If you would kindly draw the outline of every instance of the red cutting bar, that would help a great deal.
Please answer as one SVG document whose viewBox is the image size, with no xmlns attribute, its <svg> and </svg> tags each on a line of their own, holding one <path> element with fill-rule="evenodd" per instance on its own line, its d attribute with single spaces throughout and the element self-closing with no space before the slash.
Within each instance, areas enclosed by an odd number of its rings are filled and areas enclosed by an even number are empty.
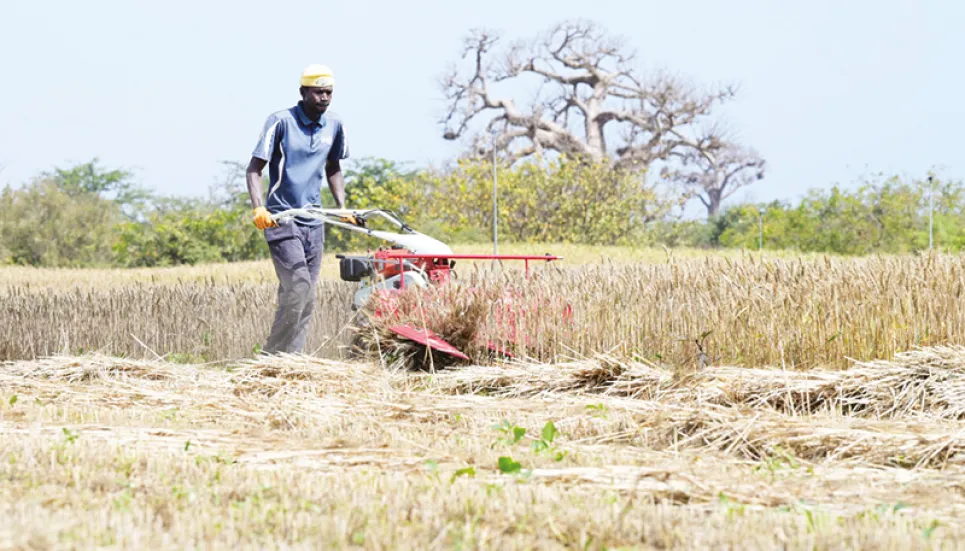
<svg viewBox="0 0 965 551">
<path fill-rule="evenodd" d="M 398 267 L 394 270 L 381 269 L 380 274 L 389 277 L 397 274 L 402 275 L 399 288 L 404 290 L 405 286 L 404 272 L 405 274 L 404 260 L 413 260 L 432 275 L 433 279 L 437 281 L 447 281 L 449 269 L 448 261 L 441 265 L 437 264 L 438 261 L 445 261 L 457 259 L 476 260 L 520 260 L 525 261 L 525 271 L 528 278 L 530 261 L 550 261 L 559 260 L 563 257 L 552 255 L 504 255 L 482 254 L 419 254 L 401 250 L 380 250 L 375 252 L 374 257 L 384 261 L 396 261 Z"/>
<path fill-rule="evenodd" d="M 550 255 L 498 255 L 476 254 L 417 254 L 398 251 L 380 251 L 379 254 L 382 258 L 405 259 L 464 259 L 487 260 L 542 260 L 549 261 L 562 259 L 562 257 Z"/>
</svg>

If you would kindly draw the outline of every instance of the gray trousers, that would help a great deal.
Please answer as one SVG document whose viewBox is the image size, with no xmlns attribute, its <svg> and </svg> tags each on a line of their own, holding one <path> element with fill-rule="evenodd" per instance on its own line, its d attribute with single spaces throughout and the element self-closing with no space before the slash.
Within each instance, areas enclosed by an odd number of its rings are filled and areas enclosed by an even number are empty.
<svg viewBox="0 0 965 551">
<path fill-rule="evenodd" d="M 324 246 L 324 225 L 306 226 L 290 222 L 264 230 L 279 283 L 277 311 L 264 349 L 265 353 L 300 353 L 304 348 L 315 302 L 315 289 L 319 274 Z"/>
</svg>

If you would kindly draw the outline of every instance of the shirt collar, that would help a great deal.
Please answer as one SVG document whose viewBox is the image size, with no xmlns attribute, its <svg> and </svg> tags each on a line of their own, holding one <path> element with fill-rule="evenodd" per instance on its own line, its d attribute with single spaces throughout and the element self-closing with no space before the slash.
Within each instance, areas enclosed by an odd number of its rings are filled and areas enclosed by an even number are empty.
<svg viewBox="0 0 965 551">
<path fill-rule="evenodd" d="M 302 123 L 307 126 L 316 125 L 324 127 L 326 123 L 326 119 L 325 114 L 321 115 L 318 121 L 314 121 L 308 117 L 303 108 L 303 102 L 299 101 L 296 107 L 296 112 L 299 119 Z"/>
</svg>

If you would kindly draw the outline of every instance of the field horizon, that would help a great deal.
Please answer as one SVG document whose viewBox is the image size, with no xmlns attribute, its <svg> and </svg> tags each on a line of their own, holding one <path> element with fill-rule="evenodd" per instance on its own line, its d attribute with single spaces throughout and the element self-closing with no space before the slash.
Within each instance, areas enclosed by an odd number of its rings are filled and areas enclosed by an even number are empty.
<svg viewBox="0 0 965 551">
<path fill-rule="evenodd" d="M 39 267 L 8 265 L 0 265 L 0 287 L 57 288 L 71 287 L 98 288 L 120 284 L 149 283 L 209 282 L 224 283 L 278 283 L 270 259 L 244 261 L 208 263 L 189 265 L 126 268 L 118 267 Z M 553 265 L 576 266 L 599 264 L 665 263 L 673 259 L 714 258 L 727 258 L 736 259 L 751 255 L 767 258 L 814 258 L 839 256 L 778 250 L 753 251 L 738 249 L 707 249 L 584 245 L 560 243 L 535 244 L 519 243 L 499 243 L 500 254 L 554 254 L 563 258 Z M 337 252 L 325 251 L 320 279 L 334 281 L 339 280 Z M 451 246 L 455 252 L 470 254 L 493 253 L 492 244 L 466 243 Z M 367 254 L 366 249 L 343 254 Z M 510 267 L 516 264 L 509 262 Z"/>
</svg>

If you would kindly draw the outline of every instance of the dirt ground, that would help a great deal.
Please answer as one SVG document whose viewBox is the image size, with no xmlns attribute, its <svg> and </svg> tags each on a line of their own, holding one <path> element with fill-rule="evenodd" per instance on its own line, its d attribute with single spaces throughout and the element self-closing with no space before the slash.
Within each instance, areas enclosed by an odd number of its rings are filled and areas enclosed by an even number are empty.
<svg viewBox="0 0 965 551">
<path fill-rule="evenodd" d="M 654 366 L 593 358 L 566 364 L 475 367 L 442 373 L 392 373 L 379 366 L 292 356 L 221 365 L 187 365 L 92 356 L 55 358 L 0 364 L 0 540 L 1 549 L 91 548 L 536 549 L 965 549 L 965 431 L 959 419 L 965 400 L 956 392 L 965 376 L 965 350 L 940 349 L 843 371 L 796 372 L 710 367 L 699 373 L 671 373 Z"/>
</svg>

